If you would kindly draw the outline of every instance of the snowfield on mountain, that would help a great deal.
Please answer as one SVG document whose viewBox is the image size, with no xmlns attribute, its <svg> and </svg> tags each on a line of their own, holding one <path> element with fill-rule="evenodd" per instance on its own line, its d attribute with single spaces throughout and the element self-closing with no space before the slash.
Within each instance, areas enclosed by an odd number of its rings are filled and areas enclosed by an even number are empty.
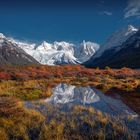
<svg viewBox="0 0 140 140">
<path fill-rule="evenodd" d="M 79 64 L 84 62 L 90 59 L 95 53 L 99 48 L 99 46 L 97 43 L 93 43 L 88 41 L 88 42 L 83 41 L 80 45 L 77 45 L 70 43 L 62 41 L 60 42 L 55 41 L 54 43 L 49 43 L 45 41 L 41 44 L 40 45 L 25 43 L 12 39 L 10 39 L 8 40 L 15 44 L 16 44 L 27 53 L 30 55 L 40 63 L 46 65 L 44 64 L 51 65 L 56 65 L 73 64 Z"/>
</svg>

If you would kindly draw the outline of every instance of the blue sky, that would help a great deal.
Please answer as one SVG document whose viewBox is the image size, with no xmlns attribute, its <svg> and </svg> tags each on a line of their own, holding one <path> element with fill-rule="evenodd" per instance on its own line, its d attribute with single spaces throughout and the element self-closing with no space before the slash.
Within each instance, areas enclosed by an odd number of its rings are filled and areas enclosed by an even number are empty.
<svg viewBox="0 0 140 140">
<path fill-rule="evenodd" d="M 138 26 L 140 25 L 140 0 L 80 0 L 49 0 L 51 1 L 45 0 L 26 0 L 22 1 L 14 0 L 1 0 L 0 9 L 0 32 L 8 36 L 13 37 L 17 39 L 32 42 L 40 42 L 44 40 L 49 42 L 58 41 L 62 41 L 62 40 L 71 42 L 75 42 L 79 43 L 83 40 L 96 42 L 102 44 L 107 38 L 112 33 L 117 30 L 121 28 L 130 24 Z"/>
</svg>

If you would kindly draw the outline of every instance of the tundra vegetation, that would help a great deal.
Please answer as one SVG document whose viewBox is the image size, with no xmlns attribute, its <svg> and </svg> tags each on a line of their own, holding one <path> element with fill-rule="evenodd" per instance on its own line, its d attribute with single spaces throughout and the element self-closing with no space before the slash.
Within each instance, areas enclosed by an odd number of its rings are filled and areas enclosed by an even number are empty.
<svg viewBox="0 0 140 140">
<path fill-rule="evenodd" d="M 24 107 L 24 101 L 30 101 L 50 97 L 52 94 L 51 88 L 55 86 L 60 83 L 65 83 L 78 86 L 93 86 L 102 91 L 110 96 L 114 96 L 119 95 L 122 99 L 131 108 L 135 111 L 140 114 L 140 71 L 127 68 L 117 69 L 112 69 L 106 66 L 106 69 L 102 70 L 98 68 L 94 69 L 88 69 L 82 66 L 78 65 L 54 66 L 33 66 L 1 66 L 0 69 L 0 136 L 1 140 L 52 140 L 66 140 L 75 139 L 80 140 L 93 139 L 100 140 L 109 139 L 107 140 L 114 139 L 130 140 L 135 139 L 134 134 L 130 132 L 124 124 L 116 118 L 113 118 L 101 112 L 90 107 L 90 108 L 79 106 L 75 106 L 70 113 L 61 112 L 53 107 L 49 106 L 48 111 L 50 115 L 45 115 L 32 109 L 28 109 Z"/>
</svg>

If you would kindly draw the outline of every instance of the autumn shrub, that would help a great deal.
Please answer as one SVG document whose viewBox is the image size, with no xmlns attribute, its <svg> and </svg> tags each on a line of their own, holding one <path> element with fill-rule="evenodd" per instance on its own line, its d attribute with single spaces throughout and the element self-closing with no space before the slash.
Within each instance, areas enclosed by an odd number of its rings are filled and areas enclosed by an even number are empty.
<svg viewBox="0 0 140 140">
<path fill-rule="evenodd" d="M 42 99 L 43 98 L 47 98 L 51 96 L 52 94 L 52 89 L 53 88 L 49 87 L 42 92 L 44 93 L 40 95 Z"/>
<path fill-rule="evenodd" d="M 9 80 L 11 81 L 6 81 L 0 82 L 0 96 L 6 95 L 10 96 L 17 97 L 23 100 L 34 100 L 36 99 L 49 97 L 51 94 L 50 89 L 48 88 L 49 86 L 46 81 L 42 80 L 34 80 L 30 81 L 32 80 L 26 81 L 15 81 Z"/>
<path fill-rule="evenodd" d="M 108 90 L 109 88 L 107 84 L 105 84 L 101 83 L 103 84 L 99 84 L 95 87 L 98 89 L 104 91 L 104 92 Z"/>
<path fill-rule="evenodd" d="M 3 140 L 34 140 L 38 138 L 42 128 L 42 126 L 44 123 L 44 118 L 41 114 L 36 112 L 37 111 L 29 110 L 25 109 L 20 101 L 16 99 L 9 97 L 0 97 L 0 139 Z"/>
<path fill-rule="evenodd" d="M 11 78 L 10 74 L 4 72 L 0 72 L 0 79 L 9 80 Z"/>
<path fill-rule="evenodd" d="M 0 128 L 0 139 L 3 140 L 9 140 L 8 136 L 4 129 L 2 128 Z"/>
<path fill-rule="evenodd" d="M 43 91 L 41 89 L 33 88 L 26 88 L 22 87 L 24 88 L 15 89 L 15 90 L 12 95 L 21 99 L 26 100 L 33 100 L 41 98 L 42 94 L 43 96 Z"/>
<path fill-rule="evenodd" d="M 88 108 L 83 106 L 75 106 L 68 112 L 58 112 L 58 108 L 56 112 L 55 108 L 52 109 L 54 110 L 49 111 L 48 118 L 50 118 L 42 132 L 40 134 L 40 138 L 39 140 L 51 139 L 58 140 L 69 140 L 73 139 L 82 140 L 86 140 L 90 139 L 101 140 L 103 139 L 110 140 L 120 139 L 125 140 L 130 140 L 134 138 L 133 134 L 129 133 L 129 131 L 127 127 L 120 121 L 107 115 L 95 110 L 91 107 Z"/>
<path fill-rule="evenodd" d="M 18 115 L 20 112 L 22 115 L 23 110 L 22 105 L 22 103 L 15 98 L 11 97 L 6 96 L 8 97 L 3 96 L 1 97 L 0 98 L 0 116 L 9 117 L 16 115 Z"/>
</svg>

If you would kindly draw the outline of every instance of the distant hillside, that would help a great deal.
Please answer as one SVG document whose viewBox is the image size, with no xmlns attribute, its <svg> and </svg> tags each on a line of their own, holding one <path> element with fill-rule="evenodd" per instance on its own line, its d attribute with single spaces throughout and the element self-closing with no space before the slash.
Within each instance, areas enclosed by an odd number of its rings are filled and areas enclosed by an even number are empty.
<svg viewBox="0 0 140 140">
<path fill-rule="evenodd" d="M 29 55 L 17 46 L 9 41 L 1 34 L 0 35 L 0 65 L 6 65 L 4 64 L 13 65 L 21 65 L 34 64 L 38 64 L 38 63 L 33 57 Z"/>
<path fill-rule="evenodd" d="M 128 38 L 122 45 L 111 48 L 104 51 L 101 56 L 90 60 L 88 62 L 84 63 L 85 66 L 90 67 L 96 67 L 105 68 L 107 66 L 114 68 L 130 67 L 131 68 L 140 68 L 140 31 L 137 31 L 137 32 Z"/>
</svg>

